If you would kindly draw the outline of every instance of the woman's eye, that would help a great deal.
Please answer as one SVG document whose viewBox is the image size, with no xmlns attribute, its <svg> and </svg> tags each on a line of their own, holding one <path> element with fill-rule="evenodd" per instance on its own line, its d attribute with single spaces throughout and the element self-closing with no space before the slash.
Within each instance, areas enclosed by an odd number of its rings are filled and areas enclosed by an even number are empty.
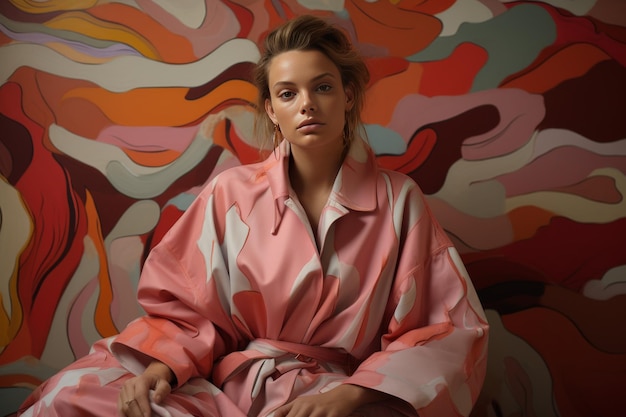
<svg viewBox="0 0 626 417">
<path fill-rule="evenodd" d="M 279 92 L 279 97 L 284 99 L 288 99 L 292 97 L 293 97 L 294 93 L 290 91 L 285 91 L 280 93 Z"/>
<path fill-rule="evenodd" d="M 319 90 L 323 92 L 327 92 L 331 90 L 332 88 L 332 86 L 327 84 L 323 84 L 318 87 Z"/>
</svg>

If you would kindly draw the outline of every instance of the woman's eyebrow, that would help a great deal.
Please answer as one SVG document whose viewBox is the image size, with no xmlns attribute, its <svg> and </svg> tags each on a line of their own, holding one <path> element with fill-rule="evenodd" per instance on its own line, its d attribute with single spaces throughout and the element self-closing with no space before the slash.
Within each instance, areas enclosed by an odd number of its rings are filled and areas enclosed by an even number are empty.
<svg viewBox="0 0 626 417">
<path fill-rule="evenodd" d="M 311 82 L 314 82 L 327 77 L 336 78 L 335 75 L 329 72 L 325 72 L 316 76 L 312 79 L 311 78 Z M 291 81 L 278 81 L 272 85 L 274 88 L 278 87 L 295 85 L 295 83 Z"/>
</svg>

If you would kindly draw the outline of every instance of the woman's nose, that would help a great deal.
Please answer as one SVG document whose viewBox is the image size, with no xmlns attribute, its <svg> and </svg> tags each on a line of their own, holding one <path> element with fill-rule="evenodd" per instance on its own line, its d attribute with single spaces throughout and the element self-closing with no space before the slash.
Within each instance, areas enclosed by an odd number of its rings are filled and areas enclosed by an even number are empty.
<svg viewBox="0 0 626 417">
<path fill-rule="evenodd" d="M 307 95 L 303 94 L 302 96 L 301 111 L 300 109 L 301 114 L 305 114 L 308 112 L 315 111 L 315 106 L 313 101 L 309 95 Z"/>
</svg>

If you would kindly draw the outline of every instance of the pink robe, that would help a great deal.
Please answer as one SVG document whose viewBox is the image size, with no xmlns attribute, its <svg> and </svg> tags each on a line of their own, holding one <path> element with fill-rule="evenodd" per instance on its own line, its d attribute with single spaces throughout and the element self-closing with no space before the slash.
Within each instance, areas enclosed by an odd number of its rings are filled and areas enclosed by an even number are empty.
<svg viewBox="0 0 626 417">
<path fill-rule="evenodd" d="M 273 410 L 297 397 L 322 392 L 347 382 L 387 393 L 398 399 L 362 407 L 359 415 L 467 416 L 477 398 L 485 375 L 488 325 L 479 300 L 457 252 L 431 213 L 417 184 L 405 175 L 377 168 L 374 154 L 364 142 L 356 140 L 347 155 L 322 214 L 315 239 L 305 213 L 291 189 L 287 173 L 290 149 L 287 141 L 264 162 L 226 170 L 207 186 L 151 253 L 144 265 L 137 297 L 147 314 L 131 323 L 118 336 L 97 342 L 89 355 L 76 361 L 43 384 L 25 403 L 23 416 L 40 415 L 76 416 L 80 408 L 104 416 L 116 415 L 117 399 L 122 382 L 143 370 L 153 357 L 170 366 L 178 384 L 161 406 L 153 405 L 153 411 L 162 416 L 271 416 Z"/>
</svg>

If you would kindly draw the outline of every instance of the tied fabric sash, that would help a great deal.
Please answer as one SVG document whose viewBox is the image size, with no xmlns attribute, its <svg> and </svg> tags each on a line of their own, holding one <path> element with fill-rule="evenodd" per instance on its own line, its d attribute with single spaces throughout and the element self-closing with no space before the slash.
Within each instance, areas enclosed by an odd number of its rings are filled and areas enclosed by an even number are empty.
<svg viewBox="0 0 626 417">
<path fill-rule="evenodd" d="M 356 364 L 356 359 L 351 355 L 340 349 L 321 347 L 289 342 L 265 339 L 257 339 L 250 342 L 245 350 L 229 353 L 214 365 L 212 377 L 213 383 L 220 388 L 227 380 L 250 366 L 255 361 L 266 359 L 272 359 L 276 360 L 288 357 L 294 358 L 304 363 L 317 362 L 321 364 L 331 364 L 343 368 L 348 375 L 352 373 Z"/>
</svg>

